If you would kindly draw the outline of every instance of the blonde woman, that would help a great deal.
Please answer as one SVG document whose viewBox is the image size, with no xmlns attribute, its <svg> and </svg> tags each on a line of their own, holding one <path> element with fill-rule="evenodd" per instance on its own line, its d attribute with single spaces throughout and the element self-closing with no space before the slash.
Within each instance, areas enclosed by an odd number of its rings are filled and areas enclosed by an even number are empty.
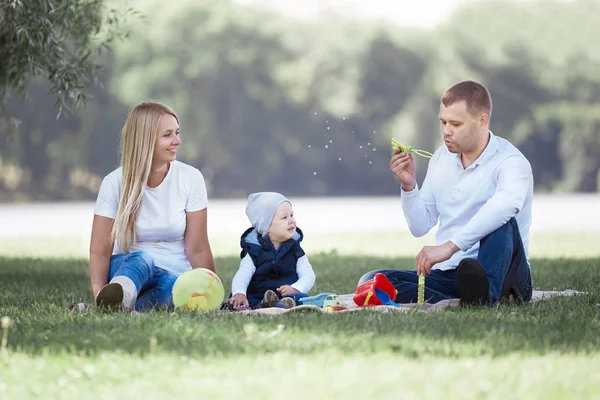
<svg viewBox="0 0 600 400">
<path fill-rule="evenodd" d="M 99 191 L 95 207 L 90 246 L 90 276 L 93 294 L 97 307 L 118 308 L 128 311 L 143 311 L 155 308 L 172 308 L 172 286 L 179 275 L 192 268 L 206 268 L 215 272 L 214 261 L 207 235 L 207 192 L 203 176 L 199 170 L 176 160 L 176 154 L 182 142 L 179 133 L 179 123 L 176 113 L 162 104 L 147 102 L 138 105 L 132 109 L 122 130 L 121 141 L 121 166 L 104 178 Z"/>
</svg>

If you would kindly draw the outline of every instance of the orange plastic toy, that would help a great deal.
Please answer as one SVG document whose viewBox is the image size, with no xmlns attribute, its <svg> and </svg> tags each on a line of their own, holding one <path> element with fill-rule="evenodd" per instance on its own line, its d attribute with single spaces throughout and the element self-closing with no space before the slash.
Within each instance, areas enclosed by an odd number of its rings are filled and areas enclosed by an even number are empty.
<svg viewBox="0 0 600 400">
<path fill-rule="evenodd" d="M 396 289 L 384 274 L 376 273 L 374 278 L 358 286 L 355 293 L 353 300 L 359 307 L 364 307 L 378 305 L 396 305 L 393 301 L 395 300 L 397 293 Z"/>
</svg>

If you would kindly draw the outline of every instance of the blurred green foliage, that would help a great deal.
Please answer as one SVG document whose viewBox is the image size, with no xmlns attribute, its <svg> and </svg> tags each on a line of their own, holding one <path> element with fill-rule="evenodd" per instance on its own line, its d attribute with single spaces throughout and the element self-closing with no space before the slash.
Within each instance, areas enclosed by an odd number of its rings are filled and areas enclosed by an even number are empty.
<svg viewBox="0 0 600 400">
<path fill-rule="evenodd" d="M 114 53 L 102 56 L 105 88 L 91 89 L 87 107 L 68 119 L 55 119 L 45 82 L 29 86 L 30 103 L 14 97 L 8 108 L 23 122 L 19 134 L 0 144 L 0 199 L 94 199 L 101 178 L 118 165 L 118 138 L 129 108 L 138 102 L 151 99 L 167 103 L 180 115 L 183 144 L 179 159 L 198 167 L 204 173 L 211 197 L 242 196 L 255 190 L 275 190 L 291 195 L 397 195 L 398 187 L 388 170 L 391 136 L 432 152 L 442 144 L 437 113 L 442 92 L 458 80 L 477 79 L 489 87 L 494 101 L 491 131 L 514 142 L 532 163 L 537 192 L 595 192 L 599 190 L 600 148 L 600 44 L 600 4 L 595 1 L 524 3 L 489 2 L 469 6 L 454 14 L 450 21 L 430 31 L 404 28 L 363 20 L 325 19 L 302 21 L 223 0 L 171 0 L 167 5 L 157 0 L 148 0 L 135 5 L 145 18 L 128 27 L 132 34 L 126 41 L 114 43 Z M 424 179 L 426 160 L 418 160 L 418 180 Z"/>
</svg>

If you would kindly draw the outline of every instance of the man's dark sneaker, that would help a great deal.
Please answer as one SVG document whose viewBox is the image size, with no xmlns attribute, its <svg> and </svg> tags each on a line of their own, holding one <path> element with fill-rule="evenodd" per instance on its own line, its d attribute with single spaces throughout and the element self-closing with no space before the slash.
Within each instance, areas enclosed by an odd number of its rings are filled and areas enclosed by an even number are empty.
<svg viewBox="0 0 600 400">
<path fill-rule="evenodd" d="M 485 271 L 481 265 L 477 260 L 470 258 L 462 259 L 457 268 L 456 275 L 457 286 L 460 298 L 460 306 L 481 306 L 489 304 L 489 282 Z"/>
</svg>

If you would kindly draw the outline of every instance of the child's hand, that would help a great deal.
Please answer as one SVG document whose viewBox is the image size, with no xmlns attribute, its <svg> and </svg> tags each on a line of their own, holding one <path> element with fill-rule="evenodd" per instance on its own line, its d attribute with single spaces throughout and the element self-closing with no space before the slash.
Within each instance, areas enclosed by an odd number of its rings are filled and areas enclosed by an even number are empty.
<svg viewBox="0 0 600 400">
<path fill-rule="evenodd" d="M 284 285 L 280 287 L 276 290 L 283 296 L 290 296 L 295 293 L 298 293 L 298 290 L 289 285 Z"/>
<path fill-rule="evenodd" d="M 238 308 L 241 306 L 247 306 L 248 302 L 246 296 L 240 293 L 237 293 L 231 297 L 228 301 L 228 302 L 232 304 L 234 308 Z"/>
</svg>

